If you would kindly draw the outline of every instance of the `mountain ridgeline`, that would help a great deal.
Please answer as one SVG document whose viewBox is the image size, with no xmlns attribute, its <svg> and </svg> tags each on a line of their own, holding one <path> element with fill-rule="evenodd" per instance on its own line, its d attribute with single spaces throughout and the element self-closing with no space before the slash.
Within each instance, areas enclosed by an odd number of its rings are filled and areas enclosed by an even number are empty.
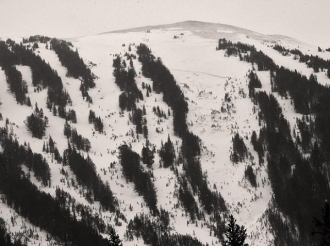
<svg viewBox="0 0 330 246">
<path fill-rule="evenodd" d="M 330 199 L 329 177 L 330 147 L 330 87 L 318 82 L 318 75 L 323 73 L 329 77 L 330 63 L 321 56 L 307 55 L 295 48 L 287 48 L 276 43 L 262 50 L 249 44 L 222 38 L 208 46 L 200 45 L 216 60 L 223 61 L 218 66 L 219 74 L 213 74 L 199 62 L 202 72 L 176 68 L 181 55 L 187 55 L 187 50 L 197 46 L 196 41 L 184 31 L 170 30 L 174 34 L 170 39 L 167 32 L 154 33 L 149 30 L 135 33 L 122 43 L 118 41 L 124 39 L 126 34 L 109 34 L 69 41 L 40 36 L 12 40 L 0 41 L 0 84 L 8 89 L 0 91 L 0 245 L 70 245 L 74 246 L 107 245 L 184 245 L 188 246 L 229 245 L 236 240 L 242 242 L 234 245 L 318 245 L 326 236 L 311 235 L 314 228 L 313 218 L 321 218 L 324 201 Z M 277 64 L 267 53 L 266 49 L 280 52 L 285 59 L 291 59 L 313 69 L 314 73 L 308 76 Z M 243 75 L 233 72 L 233 78 L 219 75 L 228 62 L 245 70 Z M 160 50 L 167 46 L 186 50 L 171 57 Z M 182 59 L 182 64 L 193 62 L 190 55 Z M 100 43 L 105 50 L 99 51 L 93 48 Z M 242 107 L 246 114 L 238 115 Z M 159 37 L 167 41 L 159 43 Z M 245 125 L 238 123 L 243 118 Z"/>
</svg>

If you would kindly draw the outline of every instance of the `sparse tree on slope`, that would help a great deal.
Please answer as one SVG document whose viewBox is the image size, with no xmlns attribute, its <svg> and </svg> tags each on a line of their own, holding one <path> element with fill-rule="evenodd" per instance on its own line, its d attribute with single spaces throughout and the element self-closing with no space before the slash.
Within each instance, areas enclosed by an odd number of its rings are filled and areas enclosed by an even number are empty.
<svg viewBox="0 0 330 246">
<path fill-rule="evenodd" d="M 110 230 L 110 233 L 109 246 L 122 246 L 122 243 L 118 235 L 114 229 L 112 227 Z"/>
<path fill-rule="evenodd" d="M 223 241 L 223 246 L 247 246 L 249 245 L 245 243 L 246 236 L 247 236 L 246 232 L 246 228 L 244 226 L 240 226 L 237 224 L 236 223 L 236 219 L 232 216 L 234 215 L 230 215 L 229 222 L 227 226 L 227 229 L 225 233 L 226 238 L 224 242 Z"/>
</svg>

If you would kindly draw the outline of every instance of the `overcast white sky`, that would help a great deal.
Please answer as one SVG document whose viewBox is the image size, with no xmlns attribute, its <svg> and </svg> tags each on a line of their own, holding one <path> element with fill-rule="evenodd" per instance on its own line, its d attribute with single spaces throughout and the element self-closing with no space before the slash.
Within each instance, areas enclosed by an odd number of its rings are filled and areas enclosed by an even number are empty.
<svg viewBox="0 0 330 246">
<path fill-rule="evenodd" d="M 19 37 L 39 34 L 60 37 L 73 37 L 90 35 L 108 31 L 147 25 L 164 24 L 187 20 L 193 20 L 213 22 L 232 25 L 267 34 L 280 34 L 293 37 L 309 43 L 329 48 L 330 44 L 330 0 L 210 0 L 87 0 L 0 0 L 0 37 Z"/>
</svg>

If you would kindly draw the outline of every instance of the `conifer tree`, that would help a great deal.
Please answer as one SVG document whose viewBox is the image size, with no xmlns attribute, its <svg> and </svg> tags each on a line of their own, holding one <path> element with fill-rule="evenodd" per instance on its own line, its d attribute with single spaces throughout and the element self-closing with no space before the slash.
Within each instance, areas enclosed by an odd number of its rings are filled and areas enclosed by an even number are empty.
<svg viewBox="0 0 330 246">
<path fill-rule="evenodd" d="M 171 141 L 169 135 L 167 141 L 162 147 L 159 154 L 164 164 L 165 169 L 166 168 L 172 165 L 174 161 L 175 157 L 175 152 L 173 144 Z"/>
<path fill-rule="evenodd" d="M 122 246 L 122 243 L 118 235 L 114 229 L 112 227 L 110 230 L 110 233 L 109 246 Z"/>
<path fill-rule="evenodd" d="M 245 243 L 245 240 L 247 236 L 246 232 L 246 228 L 244 226 L 240 226 L 237 224 L 236 223 L 236 219 L 232 216 L 234 215 L 230 215 L 229 222 L 227 226 L 227 229 L 225 233 L 226 238 L 224 242 L 223 241 L 223 246 L 247 246 L 249 245 Z"/>
<path fill-rule="evenodd" d="M 145 165 L 146 163 L 148 167 L 151 167 L 154 162 L 154 155 L 153 153 L 149 148 L 147 144 L 146 146 L 142 148 L 142 161 Z"/>
<path fill-rule="evenodd" d="M 35 110 L 31 115 L 27 117 L 25 123 L 27 127 L 28 131 L 32 133 L 32 137 L 35 137 L 41 139 L 45 134 L 46 128 L 48 125 L 48 119 L 47 117 L 43 117 L 43 113 L 42 110 L 39 111 L 37 104 Z"/>
</svg>

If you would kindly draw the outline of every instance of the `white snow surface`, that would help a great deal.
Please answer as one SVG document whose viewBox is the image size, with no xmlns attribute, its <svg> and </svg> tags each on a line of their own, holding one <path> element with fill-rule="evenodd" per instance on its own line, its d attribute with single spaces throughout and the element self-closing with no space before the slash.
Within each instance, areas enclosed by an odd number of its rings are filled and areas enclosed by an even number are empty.
<svg viewBox="0 0 330 246">
<path fill-rule="evenodd" d="M 272 245 L 273 237 L 264 214 L 271 200 L 272 193 L 267 174 L 267 163 L 259 165 L 258 157 L 250 141 L 252 130 L 259 134 L 258 111 L 248 97 L 247 74 L 252 68 L 251 64 L 239 61 L 238 57 L 226 57 L 223 51 L 216 51 L 217 39 L 204 36 L 183 28 L 154 29 L 149 32 L 141 31 L 105 34 L 70 40 L 86 63 L 92 62 L 97 65 L 91 67 L 92 72 L 97 76 L 95 88 L 88 91 L 94 102 L 90 105 L 82 99 L 79 80 L 67 77 L 66 68 L 62 66 L 56 54 L 41 43 L 36 51 L 59 75 L 72 100 L 72 107 L 77 113 L 77 124 L 70 124 L 84 137 L 89 139 L 92 147 L 89 155 L 95 164 L 97 171 L 104 182 L 108 181 L 115 196 L 119 201 L 121 211 L 128 220 L 133 219 L 136 214 L 149 212 L 142 198 L 134 190 L 134 184 L 125 182 L 118 159 L 118 147 L 124 143 L 131 145 L 133 150 L 140 154 L 146 140 L 141 133 L 137 139 L 134 126 L 130 121 L 128 112 L 119 113 L 118 98 L 121 92 L 114 81 L 112 63 L 115 54 L 123 54 L 128 51 L 128 45 L 144 43 L 150 47 L 156 57 L 161 57 L 164 65 L 168 67 L 183 91 L 189 106 L 187 120 L 190 130 L 202 140 L 201 164 L 203 172 L 207 174 L 209 187 L 220 192 L 226 202 L 230 213 L 233 213 L 238 223 L 246 226 L 248 234 L 248 244 L 257 246 Z M 4 72 L 0 70 L 0 98 L 2 103 L 0 110 L 4 119 L 8 118 L 10 122 L 10 129 L 21 144 L 28 142 L 34 152 L 43 154 L 51 167 L 52 187 L 43 187 L 31 174 L 31 181 L 37 185 L 39 189 L 54 196 L 56 185 L 70 193 L 79 203 L 90 206 L 93 212 L 98 213 L 100 207 L 98 203 L 91 204 L 81 195 L 81 191 L 71 186 L 69 181 L 60 173 L 61 165 L 52 160 L 51 156 L 42 152 L 43 142 L 52 136 L 61 154 L 67 147 L 67 140 L 63 134 L 64 120 L 52 114 L 46 107 L 47 89 L 35 93 L 32 83 L 30 67 L 24 66 L 16 66 L 26 81 L 33 108 L 17 104 L 13 95 L 8 90 Z M 207 226 L 202 227 L 193 223 L 186 224 L 189 220 L 180 207 L 175 206 L 179 201 L 174 195 L 177 178 L 171 170 L 160 167 L 157 153 L 152 170 L 158 198 L 158 206 L 167 210 L 171 216 L 171 227 L 180 234 L 188 234 L 199 239 L 203 244 L 220 245 L 216 237 L 211 236 Z M 172 116 L 160 122 L 151 109 L 156 105 L 167 113 L 169 107 L 163 102 L 161 94 L 151 93 L 150 97 L 146 97 L 146 90 L 142 90 L 142 82 L 152 84 L 151 80 L 141 75 L 141 64 L 134 59 L 134 66 L 137 73 L 136 82 L 145 99 L 137 104 L 142 108 L 144 104 L 146 108 L 150 143 L 160 149 L 162 141 L 166 141 L 169 135 L 177 150 L 181 147 L 181 140 L 173 134 Z M 270 47 L 274 42 L 266 42 L 260 39 L 234 34 L 231 29 L 216 29 L 217 37 L 231 37 L 233 41 L 247 42 L 254 45 L 272 58 L 276 64 L 298 71 L 307 76 L 313 73 L 312 69 L 290 57 L 285 57 Z M 51 245 L 52 241 L 48 242 L 44 239 L 46 234 L 19 216 L 4 204 L 0 203 L 1 210 L 0 217 L 5 219 L 8 229 L 11 233 L 22 232 L 28 228 L 34 228 L 40 238 L 27 241 L 28 245 Z M 46 135 L 42 140 L 33 138 L 27 130 L 24 121 L 33 111 L 36 102 L 50 120 Z M 230 160 L 232 138 L 237 132 L 242 136 L 250 154 L 250 158 L 243 163 L 233 164 Z M 295 113 L 289 100 L 282 99 L 276 95 L 286 117 L 292 126 L 300 115 Z M 103 119 L 105 133 L 101 134 L 95 131 L 88 121 L 89 110 L 93 110 Z M 283 45 L 299 48 L 306 53 L 317 54 L 317 49 L 291 40 L 281 39 Z M 257 175 L 258 188 L 253 188 L 244 176 L 244 171 L 250 164 Z M 124 235 L 127 225 L 124 221 L 122 226 L 115 227 L 125 245 L 144 245 L 142 239 L 126 241 Z M 256 72 L 262 83 L 262 90 L 271 93 L 269 72 Z M 320 84 L 330 84 L 323 71 L 317 74 Z M 103 219 L 113 221 L 114 215 L 109 212 L 102 212 Z M 224 102 L 226 92 L 230 96 L 231 102 Z M 12 216 L 18 219 L 15 225 L 9 220 Z M 64 167 L 74 179 L 73 174 L 68 167 Z M 110 168 L 110 162 L 115 162 L 115 168 Z M 0 124 L 5 127 L 5 119 Z M 222 107 L 226 108 L 225 112 L 220 111 Z M 321 54 L 325 59 L 327 54 Z M 133 54 L 136 49 L 132 46 Z"/>
</svg>

